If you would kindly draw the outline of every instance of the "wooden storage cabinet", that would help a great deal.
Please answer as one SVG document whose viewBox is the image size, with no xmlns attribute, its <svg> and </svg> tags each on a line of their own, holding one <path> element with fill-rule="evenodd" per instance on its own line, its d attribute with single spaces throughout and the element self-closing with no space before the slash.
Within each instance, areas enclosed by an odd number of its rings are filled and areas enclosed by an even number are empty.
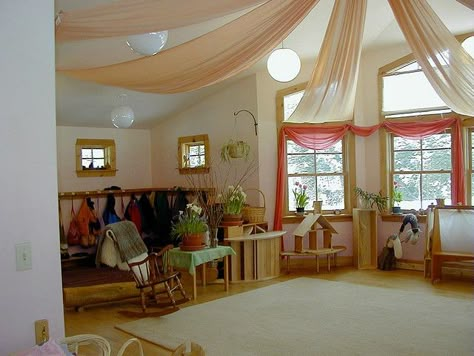
<svg viewBox="0 0 474 356">
<path fill-rule="evenodd" d="M 373 269 L 377 268 L 377 213 L 375 209 L 358 209 L 353 209 L 353 265 L 359 269 Z"/>
</svg>

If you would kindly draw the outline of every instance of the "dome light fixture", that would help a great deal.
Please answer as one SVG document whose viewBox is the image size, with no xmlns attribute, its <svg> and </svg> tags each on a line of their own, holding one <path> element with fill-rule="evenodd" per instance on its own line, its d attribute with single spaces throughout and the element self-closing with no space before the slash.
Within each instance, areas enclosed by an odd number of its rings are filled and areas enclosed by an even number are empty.
<svg viewBox="0 0 474 356">
<path fill-rule="evenodd" d="M 111 120 L 113 124 L 117 128 L 129 128 L 133 124 L 134 120 L 134 113 L 131 107 L 127 105 L 127 96 L 128 95 L 124 94 L 119 95 L 120 105 L 114 108 L 111 113 Z"/>
<path fill-rule="evenodd" d="M 271 77 L 275 80 L 279 82 L 287 82 L 291 81 L 296 78 L 301 68 L 301 62 L 296 52 L 288 48 L 278 48 L 273 51 L 270 55 L 267 61 L 267 69 Z"/>
<path fill-rule="evenodd" d="M 126 42 L 129 47 L 135 52 L 142 55 L 148 56 L 152 56 L 159 52 L 165 45 L 167 41 L 168 37 L 168 31 L 162 31 L 158 32 L 154 32 L 143 34 L 134 35 L 128 36 Z"/>
</svg>

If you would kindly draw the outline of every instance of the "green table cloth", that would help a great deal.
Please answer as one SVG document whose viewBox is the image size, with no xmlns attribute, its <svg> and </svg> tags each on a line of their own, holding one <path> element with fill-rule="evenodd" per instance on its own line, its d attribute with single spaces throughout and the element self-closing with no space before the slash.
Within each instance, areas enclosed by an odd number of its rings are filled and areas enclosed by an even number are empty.
<svg viewBox="0 0 474 356">
<path fill-rule="evenodd" d="M 235 251 L 229 246 L 219 246 L 214 248 L 206 248 L 201 250 L 195 251 L 183 251 L 178 247 L 173 249 L 169 251 L 169 261 L 171 266 L 180 268 L 184 268 L 188 270 L 191 275 L 194 275 L 196 267 L 204 263 L 230 255 L 236 255 Z"/>
</svg>

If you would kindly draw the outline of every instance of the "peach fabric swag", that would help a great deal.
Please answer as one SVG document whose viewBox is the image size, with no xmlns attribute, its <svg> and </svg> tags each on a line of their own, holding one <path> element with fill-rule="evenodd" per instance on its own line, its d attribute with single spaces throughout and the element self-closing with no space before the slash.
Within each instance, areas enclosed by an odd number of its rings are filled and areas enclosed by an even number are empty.
<svg viewBox="0 0 474 356">
<path fill-rule="evenodd" d="M 215 30 L 188 42 L 161 52 L 154 56 L 142 58 L 128 62 L 91 69 L 68 70 L 57 71 L 78 79 L 91 81 L 105 85 L 115 86 L 143 92 L 164 93 L 175 93 L 193 90 L 217 83 L 233 76 L 250 67 L 277 45 L 297 26 L 316 4 L 320 0 L 271 0 L 231 22 Z"/>
<path fill-rule="evenodd" d="M 291 122 L 323 122 L 352 120 L 354 108 L 357 83 L 367 2 L 363 0 L 336 0 L 321 48 L 311 77 L 308 83 L 302 98 L 296 109 L 286 121 Z"/>
<path fill-rule="evenodd" d="M 89 39 L 147 33 L 171 29 L 198 23 L 245 9 L 268 0 L 159 0 L 122 0 L 91 8 L 59 13 L 56 20 L 56 40 L 60 41 Z"/>
</svg>

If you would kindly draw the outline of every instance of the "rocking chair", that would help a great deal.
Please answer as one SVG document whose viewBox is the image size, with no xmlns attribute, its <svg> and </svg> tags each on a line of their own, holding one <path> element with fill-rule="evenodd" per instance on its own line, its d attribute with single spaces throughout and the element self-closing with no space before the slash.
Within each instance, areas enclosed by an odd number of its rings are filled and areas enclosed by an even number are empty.
<svg viewBox="0 0 474 356">
<path fill-rule="evenodd" d="M 170 266 L 168 260 L 168 251 L 174 247 L 173 245 L 167 245 L 158 252 L 151 252 L 144 260 L 137 262 L 127 262 L 133 277 L 136 283 L 136 287 L 140 290 L 141 301 L 143 313 L 146 313 L 147 301 L 145 290 L 151 288 L 151 293 L 150 297 L 155 301 L 157 305 L 163 307 L 169 306 L 173 307 L 167 313 L 179 310 L 180 309 L 176 306 L 189 300 L 180 280 L 180 272 L 176 271 L 170 271 Z M 169 302 L 165 303 L 160 303 L 157 295 L 166 294 L 168 298 Z M 173 294 L 178 288 L 183 298 L 176 301 Z"/>
</svg>

